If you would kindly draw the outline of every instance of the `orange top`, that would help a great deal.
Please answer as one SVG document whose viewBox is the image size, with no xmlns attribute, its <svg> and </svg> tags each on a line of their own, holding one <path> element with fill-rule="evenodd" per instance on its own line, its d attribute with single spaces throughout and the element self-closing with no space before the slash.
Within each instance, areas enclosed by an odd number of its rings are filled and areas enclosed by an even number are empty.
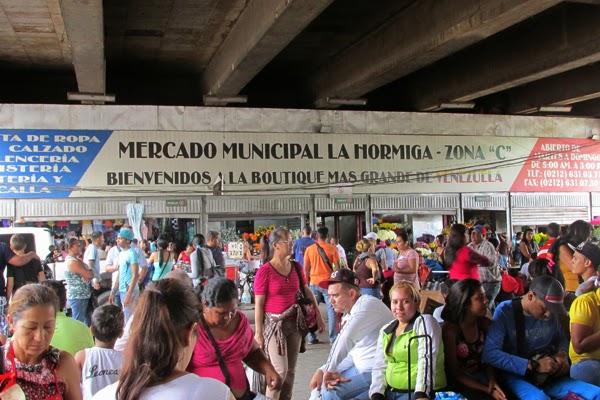
<svg viewBox="0 0 600 400">
<path fill-rule="evenodd" d="M 318 284 L 322 281 L 329 278 L 333 271 L 323 260 L 320 255 L 316 244 L 313 244 L 306 249 L 304 255 L 304 264 L 306 275 L 310 277 L 310 284 Z M 325 242 L 319 241 L 318 244 L 322 247 L 330 262 L 334 264 L 338 269 L 340 264 L 339 252 L 336 247 Z"/>
</svg>

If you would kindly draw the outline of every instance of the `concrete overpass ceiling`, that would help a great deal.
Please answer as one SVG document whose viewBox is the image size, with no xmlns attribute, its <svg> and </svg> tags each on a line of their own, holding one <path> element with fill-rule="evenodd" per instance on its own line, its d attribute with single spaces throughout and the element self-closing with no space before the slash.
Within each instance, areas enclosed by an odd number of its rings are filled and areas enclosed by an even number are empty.
<svg viewBox="0 0 600 400">
<path fill-rule="evenodd" d="M 600 0 L 381 0 L 374 2 L 359 0 L 0 0 L 0 102 L 67 103 L 67 91 L 115 93 L 118 104 L 202 105 L 203 94 L 222 96 L 241 94 L 248 95 L 247 107 L 310 108 L 333 108 L 326 98 L 367 99 L 367 105 L 360 110 L 447 112 L 500 114 L 539 114 L 540 106 L 571 106 L 570 116 L 600 116 L 600 4 Z M 440 109 L 441 103 L 473 103 L 469 109 Z"/>
</svg>

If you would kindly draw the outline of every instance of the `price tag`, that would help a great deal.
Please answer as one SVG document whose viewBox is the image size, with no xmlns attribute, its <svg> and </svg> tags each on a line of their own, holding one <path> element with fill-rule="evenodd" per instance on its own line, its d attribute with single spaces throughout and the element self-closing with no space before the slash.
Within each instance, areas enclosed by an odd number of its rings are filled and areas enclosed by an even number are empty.
<svg viewBox="0 0 600 400">
<path fill-rule="evenodd" d="M 240 260 L 244 258 L 244 243 L 242 242 L 232 242 L 228 243 L 228 258 L 238 260 Z"/>
</svg>

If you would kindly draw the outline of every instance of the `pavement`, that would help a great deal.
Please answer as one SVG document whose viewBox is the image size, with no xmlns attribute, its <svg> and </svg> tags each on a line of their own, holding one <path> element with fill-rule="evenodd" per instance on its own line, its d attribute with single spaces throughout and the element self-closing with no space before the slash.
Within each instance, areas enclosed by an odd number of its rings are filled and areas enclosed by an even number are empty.
<svg viewBox="0 0 600 400">
<path fill-rule="evenodd" d="M 310 395 L 309 383 L 316 369 L 324 364 L 329 353 L 330 346 L 328 340 L 328 332 L 324 332 L 318 335 L 320 343 L 312 345 L 306 344 L 306 352 L 299 355 L 296 371 L 296 375 L 292 398 L 294 400 L 305 400 L 309 399 Z M 239 309 L 245 314 L 254 330 L 254 304 L 239 304 Z M 327 312 L 325 304 L 320 304 L 319 308 L 327 326 Z"/>
</svg>

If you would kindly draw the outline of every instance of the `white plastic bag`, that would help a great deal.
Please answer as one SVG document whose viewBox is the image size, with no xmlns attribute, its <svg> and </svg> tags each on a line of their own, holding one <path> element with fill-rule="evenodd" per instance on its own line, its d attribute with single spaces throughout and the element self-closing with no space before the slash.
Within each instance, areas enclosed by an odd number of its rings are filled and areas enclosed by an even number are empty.
<svg viewBox="0 0 600 400">
<path fill-rule="evenodd" d="M 259 400 L 268 399 L 264 395 L 266 392 L 266 379 L 264 375 L 257 372 L 253 370 L 247 366 L 245 366 L 246 374 L 249 384 L 249 389 L 258 395 L 254 398 Z"/>
<path fill-rule="evenodd" d="M 321 392 L 317 389 L 319 388 L 315 388 L 311 391 L 309 400 L 321 400 Z"/>
</svg>

